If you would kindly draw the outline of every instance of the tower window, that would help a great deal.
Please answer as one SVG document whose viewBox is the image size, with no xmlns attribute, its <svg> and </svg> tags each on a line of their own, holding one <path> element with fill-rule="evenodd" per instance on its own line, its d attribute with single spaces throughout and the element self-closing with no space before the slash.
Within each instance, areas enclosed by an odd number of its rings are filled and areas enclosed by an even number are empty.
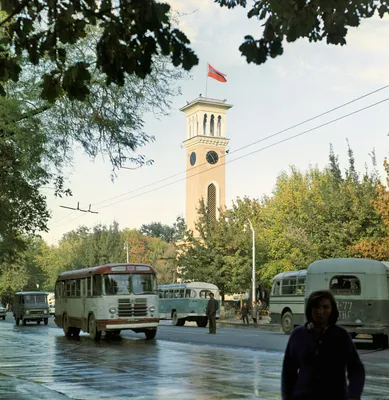
<svg viewBox="0 0 389 400">
<path fill-rule="evenodd" d="M 220 138 L 221 134 L 221 116 L 218 116 L 217 125 L 217 136 L 219 136 Z"/>
<path fill-rule="evenodd" d="M 207 126 L 207 114 L 204 114 L 203 125 L 203 135 L 206 136 Z"/>
<path fill-rule="evenodd" d="M 210 136 L 215 136 L 214 133 L 215 118 L 214 115 L 211 115 L 210 124 Z"/>
<path fill-rule="evenodd" d="M 215 221 L 216 219 L 216 187 L 214 184 L 210 184 L 207 189 L 207 204 L 208 212 L 210 220 Z"/>
</svg>

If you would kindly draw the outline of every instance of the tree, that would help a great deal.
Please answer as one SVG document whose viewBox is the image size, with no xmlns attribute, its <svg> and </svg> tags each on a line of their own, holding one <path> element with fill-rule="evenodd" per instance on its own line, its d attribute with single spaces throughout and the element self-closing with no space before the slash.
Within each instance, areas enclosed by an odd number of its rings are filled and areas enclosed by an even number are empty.
<svg viewBox="0 0 389 400">
<path fill-rule="evenodd" d="M 349 250 L 352 255 L 357 257 L 373 259 L 383 261 L 389 260 L 389 185 L 389 164 L 387 158 L 384 161 L 384 166 L 386 173 L 386 185 L 377 180 L 377 197 L 372 203 L 377 213 L 380 217 L 384 225 L 384 233 L 378 237 L 375 237 L 374 240 L 365 240 L 353 246 L 350 246 Z"/>
<path fill-rule="evenodd" d="M 327 44 L 345 45 L 348 27 L 358 27 L 363 19 L 370 18 L 378 12 L 381 18 L 389 12 L 389 7 L 386 0 L 356 0 L 352 1 L 336 0 L 287 0 L 283 1 L 265 0 L 256 0 L 247 14 L 248 18 L 257 18 L 264 26 L 262 39 L 256 39 L 249 35 L 245 36 L 244 40 L 239 49 L 249 63 L 264 64 L 269 57 L 274 58 L 283 54 L 283 46 L 284 42 L 293 42 L 300 38 L 306 38 L 311 42 L 326 40 Z M 239 6 L 246 7 L 248 0 L 214 0 L 221 6 L 232 8 Z"/>
<path fill-rule="evenodd" d="M 65 92 L 69 98 L 83 101 L 90 92 L 91 76 L 89 62 L 81 59 L 76 61 L 68 59 L 67 45 L 77 45 L 87 34 L 88 26 L 97 26 L 101 32 L 95 47 L 97 69 L 105 75 L 107 85 L 112 83 L 123 87 L 127 75 L 135 75 L 141 79 L 145 78 L 151 73 L 156 55 L 169 56 L 175 67 L 182 66 L 186 71 L 198 63 L 198 59 L 189 47 L 190 42 L 183 32 L 172 26 L 170 16 L 170 5 L 151 0 L 114 1 L 110 0 L 63 0 L 57 1 L 35 0 L 0 0 L 1 9 L 8 15 L 0 21 L 0 27 L 4 32 L 0 45 L 0 82 L 6 82 L 11 79 L 17 81 L 22 70 L 21 57 L 27 51 L 30 63 L 37 65 L 49 59 L 54 65 L 52 70 L 42 75 L 42 98 L 53 101 Z M 5 89 L 1 87 L 3 95 Z"/>
<path fill-rule="evenodd" d="M 0 207 L 1 211 L 0 230 L 0 263 L 5 256 L 14 254 L 16 250 L 24 247 L 24 235 L 48 229 L 46 225 L 49 215 L 46 207 L 45 198 L 39 191 L 39 187 L 47 183 L 52 177 L 43 167 L 42 162 L 45 158 L 44 139 L 39 122 L 35 117 L 27 120 L 15 121 L 21 116 L 21 107 L 18 101 L 0 98 Z"/>
<path fill-rule="evenodd" d="M 157 238 L 159 238 L 168 243 L 176 242 L 183 239 L 185 235 L 186 231 L 186 225 L 184 219 L 180 216 L 178 216 L 174 224 L 171 226 L 158 222 L 154 222 L 147 224 L 143 224 L 140 229 L 140 232 L 146 236 Z"/>
</svg>

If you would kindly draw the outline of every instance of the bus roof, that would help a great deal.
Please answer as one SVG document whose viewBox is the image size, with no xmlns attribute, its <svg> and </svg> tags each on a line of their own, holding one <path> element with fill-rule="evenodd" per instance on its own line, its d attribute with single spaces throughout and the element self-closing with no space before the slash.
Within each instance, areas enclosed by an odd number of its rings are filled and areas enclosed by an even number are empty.
<svg viewBox="0 0 389 400">
<path fill-rule="evenodd" d="M 389 262 L 382 262 L 373 260 L 352 258 L 336 258 L 332 259 L 319 260 L 314 262 L 309 266 L 308 270 L 308 274 L 317 274 L 326 272 L 331 273 L 358 273 L 381 274 L 385 275 L 389 273 Z"/>
<path fill-rule="evenodd" d="M 274 276 L 273 280 L 279 280 L 287 278 L 300 277 L 305 277 L 307 273 L 307 270 L 305 269 L 301 269 L 303 270 L 288 271 L 280 273 Z"/>
<path fill-rule="evenodd" d="M 47 293 L 46 292 L 34 291 L 24 291 L 22 292 L 16 292 L 15 295 L 43 295 L 41 294 L 47 295 Z"/>
<path fill-rule="evenodd" d="M 217 286 L 213 284 L 204 282 L 184 282 L 186 283 L 181 283 L 162 285 L 158 285 L 158 288 L 163 289 L 169 289 L 188 288 L 202 288 L 206 289 L 219 290 Z"/>
<path fill-rule="evenodd" d="M 80 278 L 95 275 L 114 273 L 114 274 L 139 273 L 151 273 L 155 274 L 156 270 L 151 266 L 146 264 L 126 263 L 115 263 L 111 264 L 107 264 L 99 266 L 81 269 L 68 271 L 62 273 L 58 276 L 57 280 L 76 278 Z"/>
</svg>

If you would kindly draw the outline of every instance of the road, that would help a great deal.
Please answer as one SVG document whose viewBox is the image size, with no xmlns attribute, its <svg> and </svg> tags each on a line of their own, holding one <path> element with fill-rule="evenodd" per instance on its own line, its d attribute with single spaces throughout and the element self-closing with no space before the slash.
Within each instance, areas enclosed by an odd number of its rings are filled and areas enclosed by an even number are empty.
<svg viewBox="0 0 389 400">
<path fill-rule="evenodd" d="M 234 327 L 224 328 L 219 325 L 217 335 L 208 335 L 206 330 L 192 326 L 174 327 L 165 321 L 160 325 L 156 340 L 146 341 L 143 334 L 125 332 L 120 339 L 94 342 L 84 333 L 79 339 L 67 339 L 51 320 L 48 326 L 33 324 L 15 327 L 10 314 L 5 321 L 0 321 L 0 398 L 16 400 L 38 398 L 45 399 L 178 399 L 182 400 L 223 399 L 280 399 L 279 391 L 282 354 L 288 337 L 281 333 Z M 361 343 L 361 355 L 367 369 L 367 380 L 364 400 L 389 400 L 389 351 L 374 351 L 365 343 Z"/>
</svg>

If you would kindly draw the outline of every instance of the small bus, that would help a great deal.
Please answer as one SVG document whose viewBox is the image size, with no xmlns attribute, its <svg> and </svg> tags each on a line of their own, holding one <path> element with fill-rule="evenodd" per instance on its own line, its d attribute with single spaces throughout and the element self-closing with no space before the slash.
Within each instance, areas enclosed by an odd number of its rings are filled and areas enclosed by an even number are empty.
<svg viewBox="0 0 389 400">
<path fill-rule="evenodd" d="M 217 312 L 216 319 L 220 318 L 220 293 L 218 287 L 213 284 L 201 282 L 188 282 L 165 285 L 158 286 L 159 304 L 159 312 L 161 320 L 172 320 L 173 325 L 178 326 L 183 326 L 186 321 L 195 321 L 198 327 L 206 327 L 208 322 L 206 314 L 206 309 L 210 292 L 214 293 L 214 297 L 219 303 L 219 308 Z"/>
<path fill-rule="evenodd" d="M 43 292 L 35 291 L 28 291 L 24 292 L 19 292 L 15 293 L 14 297 L 13 306 L 13 313 L 16 325 L 18 325 L 21 321 L 24 326 L 28 322 L 35 322 L 38 324 L 43 321 L 45 325 L 48 325 L 49 311 L 49 306 L 47 302 L 47 293 Z"/>
<path fill-rule="evenodd" d="M 123 264 L 110 264 L 88 268 L 64 272 L 58 276 L 55 287 L 55 321 L 57 326 L 63 329 L 66 336 L 78 336 L 81 330 L 88 333 L 93 340 L 99 340 L 103 331 L 107 334 L 116 335 L 120 334 L 121 330 L 131 330 L 137 333 L 144 333 L 147 339 L 152 339 L 156 336 L 159 319 L 156 271 L 151 265 L 125 263 Z"/>
<path fill-rule="evenodd" d="M 307 281 L 306 300 L 313 291 L 324 289 L 330 290 L 336 299 L 339 311 L 338 324 L 347 329 L 354 338 L 359 334 L 366 334 L 371 335 L 375 346 L 388 348 L 389 322 L 389 262 L 382 262 L 366 259 L 340 258 L 338 259 L 329 259 L 316 261 L 309 266 L 307 273 Z"/>
<path fill-rule="evenodd" d="M 270 297 L 269 311 L 271 323 L 281 324 L 282 329 L 284 333 L 289 334 L 291 333 L 295 326 L 303 324 L 305 320 L 305 300 L 306 282 L 307 270 L 297 270 L 295 271 L 290 271 L 277 274 L 273 279 L 273 282 Z"/>
</svg>

